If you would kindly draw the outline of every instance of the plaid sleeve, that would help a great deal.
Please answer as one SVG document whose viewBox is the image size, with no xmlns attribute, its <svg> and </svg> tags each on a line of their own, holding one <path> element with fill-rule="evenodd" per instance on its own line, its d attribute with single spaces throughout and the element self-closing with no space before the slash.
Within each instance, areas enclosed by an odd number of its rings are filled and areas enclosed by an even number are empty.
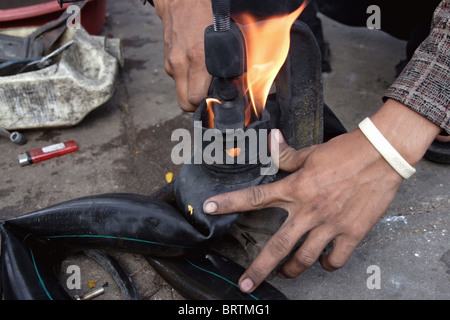
<svg viewBox="0 0 450 320">
<path fill-rule="evenodd" d="M 430 33 L 426 40 L 418 47 L 411 60 L 400 75 L 387 91 L 383 99 L 392 98 L 411 108 L 425 117 L 443 129 L 450 133 L 450 0 L 444 0 L 439 5 L 435 11 L 431 28 Z"/>
</svg>

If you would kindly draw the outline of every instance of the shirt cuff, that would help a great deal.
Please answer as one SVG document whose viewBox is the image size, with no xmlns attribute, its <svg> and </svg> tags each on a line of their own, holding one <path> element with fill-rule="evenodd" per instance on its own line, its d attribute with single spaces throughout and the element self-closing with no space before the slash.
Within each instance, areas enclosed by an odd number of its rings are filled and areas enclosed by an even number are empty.
<svg viewBox="0 0 450 320">
<path fill-rule="evenodd" d="M 392 98 L 411 108 L 446 131 L 450 133 L 450 91 L 449 87 L 450 79 L 450 36 L 448 32 L 450 28 L 450 0 L 444 0 L 435 12 L 433 24 L 430 34 L 427 38 L 419 47 L 414 54 L 411 60 L 399 76 L 386 92 L 383 99 Z"/>
</svg>

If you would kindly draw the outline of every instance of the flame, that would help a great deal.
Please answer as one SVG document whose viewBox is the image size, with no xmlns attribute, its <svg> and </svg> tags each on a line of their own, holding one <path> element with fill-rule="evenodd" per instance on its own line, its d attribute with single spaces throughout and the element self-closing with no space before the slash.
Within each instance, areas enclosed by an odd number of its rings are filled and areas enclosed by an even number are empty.
<svg viewBox="0 0 450 320">
<path fill-rule="evenodd" d="M 288 55 L 290 44 L 290 32 L 291 26 L 307 5 L 308 1 L 304 1 L 300 7 L 290 14 L 274 16 L 266 20 L 260 20 L 248 13 L 243 13 L 233 16 L 234 21 L 237 23 L 243 35 L 246 47 L 247 69 L 247 81 L 248 91 L 253 109 L 254 114 L 258 117 L 264 109 L 271 86 Z"/>
<path fill-rule="evenodd" d="M 226 149 L 224 150 L 228 156 L 233 157 L 233 158 L 238 156 L 240 154 L 241 150 L 241 148 L 237 147 L 238 148 L 234 148 Z"/>
<path fill-rule="evenodd" d="M 208 127 L 210 128 L 214 128 L 214 117 L 213 104 L 216 103 L 222 104 L 223 103 L 219 100 L 214 98 L 207 98 L 206 100 L 207 108 L 206 106 L 206 111 L 208 115 Z"/>
</svg>

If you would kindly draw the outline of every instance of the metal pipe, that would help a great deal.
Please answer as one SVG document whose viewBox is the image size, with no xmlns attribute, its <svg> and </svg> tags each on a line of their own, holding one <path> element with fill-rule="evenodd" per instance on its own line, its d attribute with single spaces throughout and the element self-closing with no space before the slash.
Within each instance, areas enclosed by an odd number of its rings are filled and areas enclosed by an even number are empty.
<svg viewBox="0 0 450 320">
<path fill-rule="evenodd" d="M 91 300 L 105 293 L 105 289 L 102 287 L 85 294 L 81 296 L 76 295 L 74 298 L 76 300 Z"/>
</svg>

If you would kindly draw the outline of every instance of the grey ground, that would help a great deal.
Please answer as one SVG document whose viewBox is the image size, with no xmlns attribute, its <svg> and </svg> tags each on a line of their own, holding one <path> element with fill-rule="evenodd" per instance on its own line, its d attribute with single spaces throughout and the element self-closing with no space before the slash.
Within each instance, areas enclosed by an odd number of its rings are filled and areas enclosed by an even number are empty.
<svg viewBox="0 0 450 320">
<path fill-rule="evenodd" d="M 183 113 L 177 105 L 174 83 L 164 72 L 162 25 L 152 6 L 142 6 L 139 0 L 128 1 L 108 0 L 104 36 L 122 38 L 126 63 L 117 81 L 116 91 L 111 100 L 91 113 L 76 127 L 24 131 L 28 139 L 26 146 L 17 146 L 2 138 L 0 142 L 0 219 L 17 216 L 67 200 L 82 196 L 113 192 L 128 192 L 149 194 L 166 185 L 165 176 L 167 172 L 177 173 L 180 168 L 170 161 L 170 152 L 174 144 L 169 138 L 175 128 L 189 128 L 192 114 Z M 450 299 L 450 199 L 450 167 L 423 160 L 417 166 L 417 173 L 402 185 L 392 206 L 355 251 L 345 267 L 330 274 L 316 265 L 294 280 L 284 280 L 270 276 L 269 281 L 292 299 Z M 383 92 L 394 79 L 396 65 L 405 55 L 405 42 L 393 38 L 378 30 L 346 27 L 321 15 L 325 36 L 331 47 L 333 72 L 324 75 L 324 95 L 326 103 L 333 109 L 349 131 L 353 130 L 359 121 L 379 109 Z M 184 299 L 159 277 L 140 255 L 117 254 L 136 282 L 144 299 Z M 24 151 L 72 139 L 81 147 L 78 152 L 26 167 L 19 167 L 15 156 Z M 92 262 L 74 256 L 82 267 L 83 294 L 88 291 L 88 280 L 95 280 L 97 287 L 108 281 L 107 294 L 98 299 L 121 299 L 110 278 L 99 271 L 93 272 Z M 381 289 L 367 288 L 368 266 L 377 265 L 381 273 Z M 245 265 L 250 262 L 242 258 L 241 264 Z"/>
</svg>

